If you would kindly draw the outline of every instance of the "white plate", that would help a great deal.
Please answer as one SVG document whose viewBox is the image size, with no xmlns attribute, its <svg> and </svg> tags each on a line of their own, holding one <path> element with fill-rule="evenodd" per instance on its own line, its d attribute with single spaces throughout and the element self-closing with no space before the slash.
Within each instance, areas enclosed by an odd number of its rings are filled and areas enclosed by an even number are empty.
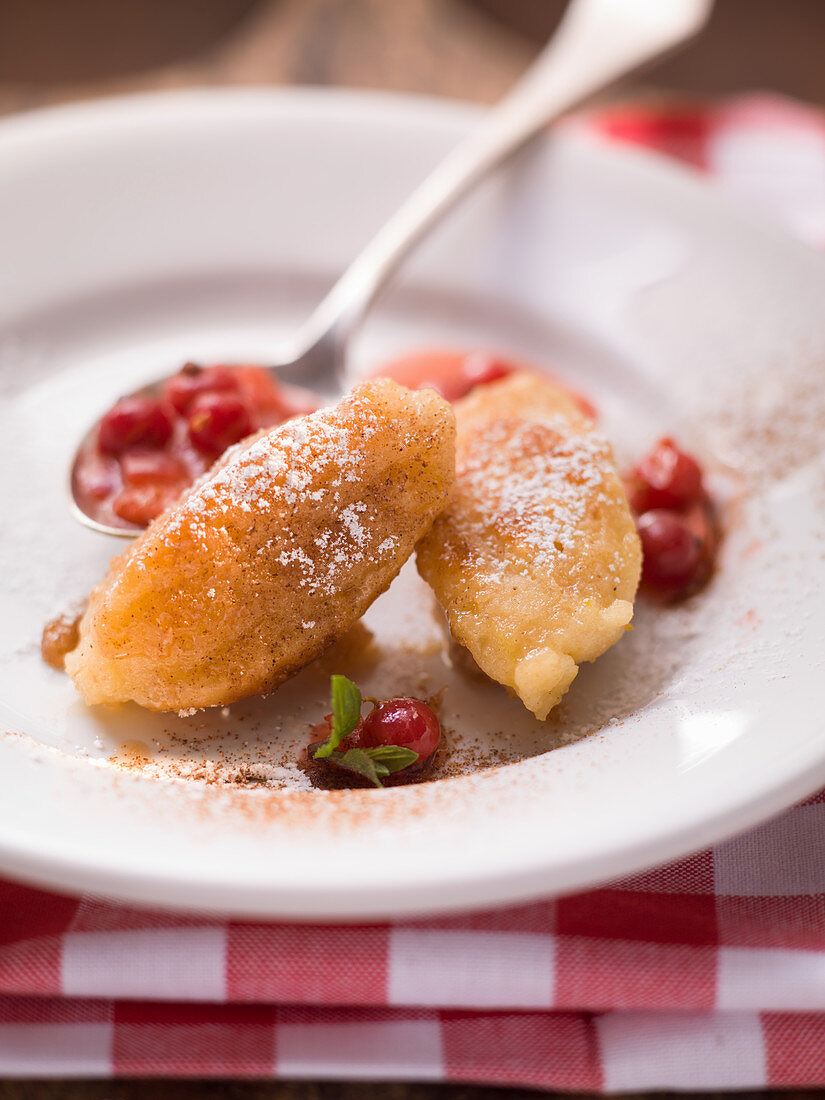
<svg viewBox="0 0 825 1100">
<path fill-rule="evenodd" d="M 424 173 L 479 117 L 475 109 L 410 99 L 310 92 L 239 91 L 187 93 L 100 103 L 20 117 L 0 125 L 0 438 L 2 534 L 0 648 L 0 871 L 37 883 L 134 900 L 268 917 L 363 918 L 504 902 L 583 887 L 666 860 L 747 827 L 825 783 L 825 748 L 820 711 L 825 613 L 823 411 L 825 261 L 722 200 L 692 177 L 656 160 L 568 137 L 544 141 L 474 196 L 418 255 L 359 337 L 353 361 L 361 369 L 390 351 L 436 343 L 495 347 L 546 362 L 595 398 L 621 454 L 637 454 L 660 434 L 671 431 L 705 458 L 727 503 L 728 534 L 718 577 L 705 595 L 679 611 L 640 609 L 633 634 L 579 677 L 558 720 L 541 733 L 499 688 L 472 684 L 447 665 L 421 584 L 410 570 L 371 616 L 380 642 L 403 638 L 408 648 L 362 672 L 365 685 L 450 687 L 445 705 L 459 760 L 497 747 L 502 760 L 547 746 L 564 746 L 506 766 L 409 788 L 335 793 L 226 786 L 219 752 L 270 763 L 324 709 L 321 676 L 312 672 L 268 700 L 184 720 L 155 719 L 132 708 L 93 714 L 38 656 L 39 630 L 49 614 L 89 589 L 118 545 L 76 526 L 64 508 L 63 478 L 75 439 L 118 393 L 191 357 L 261 360 Z M 146 767 L 123 767 L 128 739 L 144 741 L 154 758 Z M 167 778 L 188 757 L 194 778 Z"/>
</svg>

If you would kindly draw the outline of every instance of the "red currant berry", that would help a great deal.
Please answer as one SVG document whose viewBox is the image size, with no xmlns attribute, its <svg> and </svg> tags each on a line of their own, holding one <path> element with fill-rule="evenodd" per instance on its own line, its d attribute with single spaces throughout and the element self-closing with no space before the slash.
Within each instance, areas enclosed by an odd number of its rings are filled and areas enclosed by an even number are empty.
<svg viewBox="0 0 825 1100">
<path fill-rule="evenodd" d="M 239 385 L 233 370 L 223 365 L 215 365 L 204 368 L 192 362 L 185 364 L 183 368 L 166 383 L 165 392 L 166 398 L 179 415 L 185 415 L 196 397 L 204 393 L 227 392 L 238 392 Z"/>
<path fill-rule="evenodd" d="M 439 721 L 432 709 L 421 701 L 409 698 L 393 698 L 379 705 L 363 719 L 362 740 L 366 746 L 395 745 L 404 747 L 416 752 L 421 760 L 431 756 L 438 746 L 441 733 Z"/>
<path fill-rule="evenodd" d="M 204 393 L 197 397 L 191 405 L 188 417 L 188 432 L 191 442 L 202 452 L 216 458 L 229 447 L 251 433 L 254 427 L 248 408 L 238 395 L 230 393 Z"/>
<path fill-rule="evenodd" d="M 638 529 L 643 551 L 643 579 L 652 586 L 667 590 L 688 589 L 699 580 L 703 555 L 701 545 L 682 516 L 675 512 L 661 509 L 647 512 L 638 519 Z"/>
<path fill-rule="evenodd" d="M 116 460 L 104 456 L 93 450 L 86 450 L 77 466 L 75 473 L 75 482 L 76 492 L 81 496 L 88 496 L 98 501 L 105 499 L 114 493 L 119 488 L 120 482 Z"/>
<path fill-rule="evenodd" d="M 125 484 L 130 486 L 183 483 L 188 479 L 187 470 L 179 459 L 164 451 L 131 450 L 122 454 L 120 459 L 122 476 Z"/>
<path fill-rule="evenodd" d="M 634 468 L 630 484 L 630 504 L 638 514 L 654 509 L 682 509 L 700 500 L 704 494 L 701 468 L 693 457 L 680 450 L 672 439 L 665 438 Z"/>
<path fill-rule="evenodd" d="M 120 399 L 98 424 L 98 445 L 103 453 L 116 456 L 133 447 L 162 448 L 171 437 L 173 428 L 172 420 L 158 399 L 142 396 L 131 396 Z"/>
<path fill-rule="evenodd" d="M 180 489 L 174 486 L 154 484 L 140 486 L 126 487 L 113 499 L 112 506 L 114 513 L 125 521 L 138 527 L 144 527 L 177 501 Z"/>
<path fill-rule="evenodd" d="M 283 388 L 264 368 L 254 366 L 242 365 L 234 369 L 239 391 L 249 408 L 254 409 L 258 423 L 262 426 L 274 426 L 295 414 Z"/>
<path fill-rule="evenodd" d="M 681 513 L 687 526 L 699 544 L 704 558 L 712 561 L 718 545 L 719 535 L 712 506 L 707 500 L 703 500 Z"/>
</svg>

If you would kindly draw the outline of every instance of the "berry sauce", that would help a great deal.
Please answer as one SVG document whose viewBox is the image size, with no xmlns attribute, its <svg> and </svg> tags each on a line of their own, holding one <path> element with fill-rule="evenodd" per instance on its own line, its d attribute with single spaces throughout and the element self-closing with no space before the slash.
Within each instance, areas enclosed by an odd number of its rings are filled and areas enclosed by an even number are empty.
<svg viewBox="0 0 825 1100">
<path fill-rule="evenodd" d="M 309 391 L 281 385 L 261 367 L 217 364 L 205 367 L 189 362 L 157 392 L 123 397 L 103 416 L 79 456 L 72 475 L 74 493 L 85 512 L 106 525 L 138 531 L 175 503 L 227 448 L 260 429 L 277 426 L 285 420 L 314 410 L 319 403 Z"/>
<path fill-rule="evenodd" d="M 478 351 L 462 352 L 446 350 L 424 350 L 411 353 L 382 364 L 372 375 L 388 377 L 411 389 L 432 388 L 451 403 L 461 399 L 477 386 L 497 381 L 517 371 L 536 371 L 531 366 L 503 357 Z M 587 416 L 597 420 L 597 410 L 586 397 L 563 386 Z"/>
</svg>

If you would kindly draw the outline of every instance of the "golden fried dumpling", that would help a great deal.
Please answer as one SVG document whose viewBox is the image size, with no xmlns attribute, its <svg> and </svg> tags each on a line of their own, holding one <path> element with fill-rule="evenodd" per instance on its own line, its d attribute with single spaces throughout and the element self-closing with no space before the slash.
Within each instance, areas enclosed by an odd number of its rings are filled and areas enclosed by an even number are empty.
<svg viewBox="0 0 825 1100">
<path fill-rule="evenodd" d="M 543 719 L 569 688 L 581 662 L 594 660 L 620 638 L 631 618 L 641 565 L 640 543 L 609 446 L 576 402 L 561 388 L 533 374 L 522 373 L 479 387 L 456 404 L 457 429 L 456 484 L 450 503 L 417 548 L 418 569 L 445 609 L 453 637 L 468 650 L 484 673 L 511 689 L 538 718 Z"/>
<path fill-rule="evenodd" d="M 344 633 L 391 582 L 448 497 L 454 478 L 454 415 L 449 405 L 432 391 L 411 392 L 386 379 L 359 385 L 336 406 L 288 422 L 248 444 L 240 444 L 174 507 L 162 515 L 111 565 L 108 576 L 93 592 L 80 625 L 80 644 L 66 659 L 66 668 L 87 704 L 133 700 L 152 710 L 185 710 L 226 703 L 276 687 Z"/>
</svg>

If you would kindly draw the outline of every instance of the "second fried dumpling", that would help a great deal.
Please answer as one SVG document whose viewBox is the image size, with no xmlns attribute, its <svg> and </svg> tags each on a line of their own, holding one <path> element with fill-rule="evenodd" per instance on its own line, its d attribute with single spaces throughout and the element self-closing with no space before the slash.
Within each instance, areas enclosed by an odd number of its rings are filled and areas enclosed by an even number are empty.
<svg viewBox="0 0 825 1100">
<path fill-rule="evenodd" d="M 450 503 L 417 548 L 418 568 L 445 609 L 454 639 L 467 648 L 486 675 L 510 688 L 536 716 L 543 719 L 571 685 L 581 662 L 595 659 L 618 640 L 631 620 L 641 561 L 640 543 L 609 446 L 576 402 L 562 388 L 532 374 L 521 373 L 477 389 L 456 404 L 457 428 L 456 485 Z"/>
<path fill-rule="evenodd" d="M 162 516 L 111 565 L 108 576 L 93 592 L 81 623 L 79 647 L 66 658 L 66 668 L 87 703 L 134 701 L 153 710 L 180 710 L 222 704 L 270 689 L 311 660 L 354 623 L 389 584 L 445 502 L 454 478 L 454 418 L 450 406 L 432 391 L 411 392 L 388 380 L 362 384 L 336 406 L 289 422 L 244 447 L 240 445 L 176 506 Z"/>
</svg>

